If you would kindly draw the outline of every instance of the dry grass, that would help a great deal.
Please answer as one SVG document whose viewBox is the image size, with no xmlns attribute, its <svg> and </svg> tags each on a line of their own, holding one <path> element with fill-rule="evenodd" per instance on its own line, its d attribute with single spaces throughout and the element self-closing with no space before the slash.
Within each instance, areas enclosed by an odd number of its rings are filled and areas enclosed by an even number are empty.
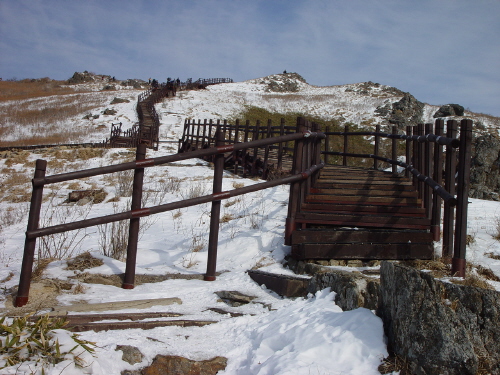
<svg viewBox="0 0 500 375">
<path fill-rule="evenodd" d="M 23 100 L 33 98 L 50 96 L 55 95 L 66 95 L 75 93 L 78 86 L 70 86 L 66 85 L 66 81 L 60 81 L 52 80 L 49 78 L 42 78 L 34 80 L 28 79 L 17 81 L 0 81 L 0 101 L 15 100 Z M 78 91 L 82 92 L 83 90 L 79 89 Z"/>
<path fill-rule="evenodd" d="M 413 375 L 409 361 L 402 357 L 401 356 L 392 354 L 388 357 L 384 359 L 382 364 L 378 366 L 378 371 L 382 374 L 388 374 L 399 371 L 399 375 Z"/>
<path fill-rule="evenodd" d="M 84 271 L 85 269 L 97 267 L 103 265 L 104 263 L 102 260 L 94 257 L 88 252 L 85 252 L 67 261 L 68 267 L 67 265 L 66 269 L 71 270 L 75 270 Z"/>
<path fill-rule="evenodd" d="M 87 127 L 61 126 L 69 123 L 83 114 L 101 107 L 104 98 L 102 93 L 95 92 L 87 93 L 76 93 L 72 90 L 73 95 L 60 95 L 40 97 L 35 95 L 31 100 L 19 101 L 14 101 L 8 105 L 0 106 L 0 135 L 1 139 L 0 146 L 72 143 L 76 143 L 85 137 L 92 130 Z"/>
<path fill-rule="evenodd" d="M 454 279 L 450 280 L 455 284 L 476 287 L 484 289 L 495 290 L 489 283 L 480 276 L 478 275 L 469 273 L 464 279 Z"/>
</svg>

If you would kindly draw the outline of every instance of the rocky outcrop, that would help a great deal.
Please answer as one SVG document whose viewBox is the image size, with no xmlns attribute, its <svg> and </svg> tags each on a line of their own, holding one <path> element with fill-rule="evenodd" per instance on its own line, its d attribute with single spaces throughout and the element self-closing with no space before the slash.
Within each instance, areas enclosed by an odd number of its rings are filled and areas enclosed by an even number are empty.
<svg viewBox="0 0 500 375">
<path fill-rule="evenodd" d="M 432 116 L 435 118 L 454 116 L 463 116 L 464 114 L 464 107 L 458 104 L 448 104 L 440 107 L 439 110 Z"/>
<path fill-rule="evenodd" d="M 391 104 L 393 105 L 378 106 L 375 112 L 380 116 L 385 117 L 390 124 L 397 125 L 401 129 L 405 129 L 406 126 L 413 126 L 423 122 L 422 117 L 423 115 L 424 103 L 419 101 L 409 93 L 404 93 L 403 98 L 397 102 Z"/>
<path fill-rule="evenodd" d="M 277 92 L 299 92 L 300 88 L 299 82 L 306 83 L 305 79 L 297 73 L 283 73 L 269 76 L 264 78 L 261 82 L 267 84 L 266 91 Z"/>
<path fill-rule="evenodd" d="M 493 200 L 499 200 L 500 184 L 500 139 L 490 134 L 486 134 L 477 138 L 474 145 L 474 151 L 471 166 L 471 174 L 470 178 L 471 186 L 469 196 L 473 198 Z"/>
<path fill-rule="evenodd" d="M 378 315 L 382 318 L 390 350 L 409 361 L 414 374 L 429 374 L 460 375 L 481 373 L 500 374 L 500 299 L 500 292 L 442 282 L 433 278 L 430 274 L 391 262 L 383 262 L 381 268 L 381 283 Z"/>
</svg>

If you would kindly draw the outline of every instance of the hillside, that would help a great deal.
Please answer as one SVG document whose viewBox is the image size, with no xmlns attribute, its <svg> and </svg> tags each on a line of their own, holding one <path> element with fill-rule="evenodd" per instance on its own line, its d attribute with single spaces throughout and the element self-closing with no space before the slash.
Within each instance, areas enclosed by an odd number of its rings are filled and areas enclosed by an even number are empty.
<svg viewBox="0 0 500 375">
<path fill-rule="evenodd" d="M 137 370 L 149 364 L 157 354 L 181 355 L 198 361 L 224 355 L 228 360 L 226 370 L 218 374 L 379 374 L 378 367 L 387 353 L 381 320 L 366 308 L 343 312 L 334 302 L 334 294 L 327 289 L 307 298 L 286 299 L 254 283 L 245 272 L 250 268 L 290 274 L 282 264 L 289 248 L 282 243 L 288 198 L 288 186 L 276 187 L 223 202 L 217 270 L 221 273 L 215 282 L 200 281 L 206 267 L 210 205 L 206 204 L 142 218 L 137 264 L 137 275 L 170 277 L 137 285 L 133 290 L 121 289 L 114 276 L 124 271 L 124 244 L 127 234 L 127 224 L 107 225 L 47 237 L 38 241 L 37 256 L 41 260 L 32 288 L 31 302 L 23 309 L 12 309 L 12 297 L 19 280 L 34 161 L 40 158 L 48 160 L 47 175 L 129 161 L 134 158 L 134 149 L 77 149 L 61 147 L 46 150 L 2 152 L 0 203 L 0 277 L 2 288 L 0 307 L 3 313 L 36 311 L 47 312 L 55 305 L 63 305 L 176 297 L 182 299 L 182 304 L 150 307 L 147 311 L 179 313 L 186 319 L 210 320 L 217 323 L 201 327 L 164 327 L 145 331 L 140 329 L 103 332 L 83 332 L 80 337 L 97 343 L 96 353 L 87 369 L 77 368 L 65 360 L 45 374 L 118 374 L 125 370 Z M 387 125 L 389 118 L 377 115 L 377 108 L 390 108 L 406 96 L 399 89 L 370 82 L 328 87 L 310 86 L 299 75 L 275 75 L 247 81 L 210 86 L 205 90 L 183 91 L 155 106 L 161 115 L 160 150 L 147 152 L 147 158 L 175 153 L 185 118 L 205 119 L 238 118 L 254 108 L 285 114 L 307 114 L 340 124 Z M 60 143 L 99 141 L 108 136 L 111 123 L 121 122 L 125 128 L 136 123 L 135 104 L 140 90 L 129 84 L 115 83 L 115 89 L 104 89 L 112 78 L 67 86 L 80 92 L 0 101 L 2 144 L 44 143 L 57 136 Z M 130 207 L 131 173 L 122 173 L 107 177 L 93 177 L 70 183 L 56 184 L 46 188 L 40 223 L 44 226 L 119 212 Z M 213 169 L 203 160 L 187 160 L 146 169 L 144 206 L 152 206 L 211 193 Z M 493 276 L 484 283 L 500 291 L 500 203 L 471 199 L 468 228 L 471 239 L 467 261 L 493 271 Z M 105 196 L 98 200 L 67 203 L 69 191 L 101 188 Z M 237 291 L 255 298 L 250 303 L 231 307 L 215 293 L 222 291 Z M 144 356 L 139 363 L 132 365 L 122 360 L 121 352 L 115 351 L 117 344 L 139 347 Z M 500 119 L 466 112 L 466 116 L 483 125 L 476 130 L 498 132 Z M 259 182 L 226 173 L 223 191 Z M 68 268 L 68 259 L 87 252 L 101 261 Z M 1 371 L 7 374 L 31 373 L 36 365 L 28 361 L 18 370 L 15 365 Z M 423 104 L 423 121 L 430 121 L 440 106 Z M 361 272 L 367 267 L 338 267 L 333 268 Z M 124 314 L 142 311 L 130 308 L 120 311 Z M 116 111 L 112 116 L 104 114 L 107 108 Z M 130 100 L 113 104 L 114 98 Z M 475 275 L 480 267 L 469 271 Z M 440 243 L 435 248 L 439 256 Z M 65 116 L 55 117 L 61 111 Z"/>
</svg>

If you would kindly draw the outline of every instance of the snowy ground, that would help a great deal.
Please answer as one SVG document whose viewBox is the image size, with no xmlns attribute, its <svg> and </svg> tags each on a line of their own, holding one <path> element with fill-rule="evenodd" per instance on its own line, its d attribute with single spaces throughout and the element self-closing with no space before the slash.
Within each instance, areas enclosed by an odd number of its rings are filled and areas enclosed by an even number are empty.
<svg viewBox="0 0 500 375">
<path fill-rule="evenodd" d="M 283 273 L 291 272 L 282 268 L 282 260 L 289 250 L 283 243 L 284 224 L 287 210 L 288 190 L 286 185 L 223 201 L 221 216 L 226 218 L 221 225 L 217 269 L 221 274 L 214 283 L 197 280 L 169 280 L 157 283 L 138 285 L 131 291 L 108 285 L 86 284 L 84 294 L 63 293 L 58 299 L 61 304 L 71 304 L 81 300 L 92 303 L 152 298 L 179 297 L 183 304 L 152 307 L 148 311 L 180 312 L 187 319 L 216 320 L 216 324 L 193 328 L 168 327 L 149 330 L 128 330 L 81 334 L 82 338 L 96 342 L 98 347 L 89 367 L 78 369 L 63 363 L 45 374 L 119 374 L 121 370 L 142 368 L 158 354 L 173 354 L 199 360 L 220 356 L 228 357 L 228 366 L 222 374 L 300 374 L 378 374 L 377 367 L 387 354 L 381 320 L 366 308 L 344 312 L 333 302 L 335 294 L 326 289 L 308 298 L 284 299 L 253 282 L 244 271 L 254 268 Z M 232 116 L 248 104 L 280 110 L 287 106 L 303 106 L 316 114 L 331 112 L 331 100 L 318 100 L 319 97 L 340 97 L 345 87 L 319 88 L 303 85 L 303 96 L 289 97 L 285 104 L 277 99 L 280 94 L 265 94 L 263 86 L 253 82 L 212 86 L 206 91 L 185 92 L 156 106 L 162 117 L 161 140 L 178 141 L 185 118 L 215 119 Z M 139 243 L 136 274 L 164 274 L 168 273 L 203 274 L 206 266 L 210 204 L 160 214 L 142 219 L 143 229 Z M 145 183 L 149 206 L 211 193 L 213 170 L 202 160 L 187 160 L 182 162 L 147 169 Z M 80 182 L 79 188 L 103 188 L 108 194 L 104 203 L 81 206 L 62 204 L 71 188 L 67 182 L 46 190 L 50 197 L 43 205 L 42 226 L 51 219 L 101 216 L 126 209 L 130 202 L 123 196 L 115 203 L 107 201 L 120 196 L 119 181 L 97 177 Z M 494 237 L 500 217 L 500 203 L 470 199 L 468 231 L 476 238 L 468 250 L 468 260 L 490 268 L 500 277 L 500 261 L 490 256 L 500 256 L 500 244 Z M 10 203 L 3 201 L 0 205 L 2 217 L 13 210 L 22 218 L 1 226 L 0 249 L 0 280 L 6 280 L 2 286 L 5 290 L 18 284 L 26 224 L 27 203 Z M 87 251 L 104 260 L 104 264 L 87 272 L 106 274 L 123 273 L 126 264 L 102 255 L 103 233 L 96 228 L 90 228 L 68 237 L 56 239 L 68 256 Z M 95 167 L 132 158 L 134 154 L 123 150 L 110 150 L 101 157 L 92 158 L 78 165 L 78 169 Z M 215 291 L 234 290 L 257 297 L 252 303 L 238 307 L 229 307 L 219 300 Z M 143 362 L 133 366 L 121 360 L 121 353 L 114 350 L 117 344 L 137 346 L 145 356 Z M 66 261 L 54 261 L 48 267 L 44 276 L 66 280 L 80 271 L 65 271 Z M 255 180 L 239 178 L 226 173 L 223 190 L 259 183 Z M 51 170 L 51 162 L 57 166 L 55 155 L 46 153 L 30 155 L 30 162 L 41 157 L 49 159 L 47 175 L 64 172 L 60 166 Z M 117 106 L 117 118 L 134 119 L 135 102 Z M 160 151 L 148 151 L 147 158 L 176 153 L 176 143 L 161 143 Z M 215 307 L 246 314 L 235 318 L 208 310 Z M 338 99 L 351 105 L 345 111 L 346 115 L 359 109 L 349 96 Z M 30 373 L 26 366 L 17 372 L 16 368 L 3 369 L 1 374 Z M 363 106 L 373 108 L 373 101 L 383 101 L 387 98 L 365 98 Z M 31 174 L 33 170 L 23 165 L 14 165 L 10 167 Z M 107 96 L 102 107 L 110 106 Z M 94 141 L 95 134 L 89 133 L 89 141 Z M 140 312 L 136 308 L 122 313 Z M 500 291 L 500 283 L 491 283 Z"/>
</svg>

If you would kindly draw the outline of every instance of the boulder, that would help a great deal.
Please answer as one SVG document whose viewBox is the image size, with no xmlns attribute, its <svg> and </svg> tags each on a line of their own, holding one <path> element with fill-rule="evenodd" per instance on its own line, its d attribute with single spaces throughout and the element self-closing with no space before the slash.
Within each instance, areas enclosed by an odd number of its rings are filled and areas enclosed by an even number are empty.
<svg viewBox="0 0 500 375">
<path fill-rule="evenodd" d="M 474 144 L 474 150 L 471 165 L 471 171 L 470 180 L 471 186 L 469 196 L 473 198 L 493 200 L 497 199 L 500 188 L 500 139 L 491 134 L 487 134 L 477 138 Z"/>
<path fill-rule="evenodd" d="M 500 374 L 500 299 L 500 293 L 496 291 L 442 282 L 433 278 L 430 274 L 392 262 L 383 262 L 381 268 L 380 306 L 377 313 L 383 320 L 389 348 L 397 355 L 409 361 L 412 373 L 419 374 L 428 374 L 459 375 L 482 373 Z"/>
<path fill-rule="evenodd" d="M 414 126 L 423 122 L 422 118 L 423 114 L 424 103 L 419 101 L 409 93 L 404 93 L 402 98 L 398 101 L 391 104 L 386 103 L 385 105 L 377 107 L 375 111 L 378 115 L 384 117 L 391 124 L 397 125 L 399 129 L 404 129 L 408 126 Z"/>
<path fill-rule="evenodd" d="M 123 355 L 122 354 L 122 359 L 126 362 L 132 365 L 142 362 L 144 356 L 140 350 L 137 347 L 128 345 L 117 345 L 116 349 L 114 350 L 118 351 L 122 351 Z"/>
<path fill-rule="evenodd" d="M 150 366 L 147 367 L 142 370 L 142 375 L 163 375 L 167 374 L 172 375 L 214 375 L 218 372 L 225 369 L 227 364 L 227 359 L 223 357 L 216 357 L 209 360 L 201 361 L 196 361 L 178 356 L 173 356 L 157 355 Z"/>
<path fill-rule="evenodd" d="M 445 117 L 456 116 L 463 116 L 464 114 L 464 107 L 458 104 L 448 104 L 440 107 L 438 111 L 432 116 L 435 118 Z"/>
</svg>

